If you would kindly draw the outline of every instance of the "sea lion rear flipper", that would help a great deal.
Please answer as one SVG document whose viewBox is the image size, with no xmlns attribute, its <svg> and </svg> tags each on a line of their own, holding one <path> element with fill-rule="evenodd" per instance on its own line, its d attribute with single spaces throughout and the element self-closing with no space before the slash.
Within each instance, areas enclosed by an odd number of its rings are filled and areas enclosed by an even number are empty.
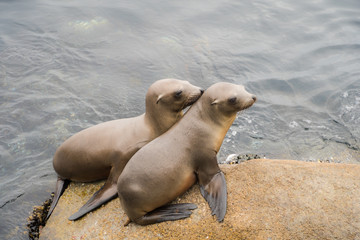
<svg viewBox="0 0 360 240">
<path fill-rule="evenodd" d="M 103 204 L 117 197 L 117 185 L 109 182 L 107 182 L 96 192 L 94 194 L 87 202 L 86 204 L 82 206 L 79 210 L 68 218 L 70 220 L 76 220 L 82 217 L 91 211 L 99 207 Z"/>
<path fill-rule="evenodd" d="M 53 211 L 56 206 L 59 199 L 68 185 L 70 181 L 68 180 L 60 179 L 62 178 L 58 177 L 55 190 L 54 197 L 53 197 L 51 205 L 47 215 L 46 220 L 49 218 Z"/>
<path fill-rule="evenodd" d="M 226 181 L 224 175 L 220 170 L 219 172 L 218 172 L 214 175 L 209 183 L 204 186 L 200 184 L 200 190 L 203 197 L 205 198 L 209 205 L 212 211 L 212 215 L 216 215 L 218 221 L 221 222 L 223 221 L 226 212 L 227 200 L 227 192 Z"/>
<path fill-rule="evenodd" d="M 166 221 L 173 221 L 187 218 L 193 213 L 189 210 L 193 210 L 197 208 L 198 207 L 194 204 L 190 203 L 179 203 L 181 204 L 176 204 L 166 205 L 158 208 L 137 219 L 133 220 L 138 224 L 142 225 L 146 225 L 158 223 Z"/>
</svg>

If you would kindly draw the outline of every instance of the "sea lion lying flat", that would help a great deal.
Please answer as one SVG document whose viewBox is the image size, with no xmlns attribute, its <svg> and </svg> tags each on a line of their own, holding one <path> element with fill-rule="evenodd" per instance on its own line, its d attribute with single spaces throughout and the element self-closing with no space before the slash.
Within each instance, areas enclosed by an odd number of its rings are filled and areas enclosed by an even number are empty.
<svg viewBox="0 0 360 240">
<path fill-rule="evenodd" d="M 191 210 L 196 208 L 196 205 L 188 203 L 184 204 L 165 205 L 186 191 L 198 180 L 202 194 L 209 204 L 213 215 L 215 214 L 219 222 L 223 221 L 226 211 L 227 192 L 225 178 L 218 165 L 216 155 L 228 130 L 235 119 L 238 112 L 251 106 L 256 101 L 256 97 L 245 90 L 243 86 L 226 83 L 218 83 L 211 86 L 187 112 L 181 120 L 168 131 L 142 148 L 133 156 L 125 167 L 117 182 L 118 194 L 122 206 L 130 220 L 140 225 L 144 225 L 185 218 L 191 215 Z"/>
<path fill-rule="evenodd" d="M 99 124 L 84 130 L 74 135 L 65 141 L 57 150 L 53 159 L 53 165 L 58 177 L 54 199 L 47 216 L 47 219 L 52 212 L 65 188 L 65 180 L 84 182 L 94 181 L 107 178 L 107 180 L 103 187 L 93 195 L 89 201 L 77 212 L 70 217 L 69 220 L 75 220 L 96 208 L 116 197 L 117 193 L 116 183 L 118 178 L 129 159 L 142 147 L 153 139 L 165 132 L 179 120 L 183 115 L 182 110 L 196 101 L 204 91 L 186 81 L 174 79 L 164 79 L 157 81 L 150 86 L 146 95 L 146 112 L 139 116 L 133 118 L 121 119 L 107 122 Z"/>
</svg>

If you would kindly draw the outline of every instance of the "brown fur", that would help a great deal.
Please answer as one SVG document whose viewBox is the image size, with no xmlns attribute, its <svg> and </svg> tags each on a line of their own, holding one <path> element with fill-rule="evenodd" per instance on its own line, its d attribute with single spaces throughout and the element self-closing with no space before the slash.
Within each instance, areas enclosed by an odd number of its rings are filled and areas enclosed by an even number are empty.
<svg viewBox="0 0 360 240">
<path fill-rule="evenodd" d="M 157 209 L 173 200 L 192 186 L 198 178 L 203 195 L 208 201 L 214 213 L 218 216 L 218 220 L 222 221 L 226 208 L 226 183 L 217 163 L 216 155 L 229 128 L 236 117 L 237 112 L 249 107 L 256 101 L 256 97 L 246 92 L 243 86 L 226 83 L 217 83 L 210 87 L 203 95 L 188 111 L 183 118 L 168 131 L 145 146 L 133 156 L 126 166 L 117 183 L 119 197 L 124 210 L 132 221 L 144 225 L 163 221 L 180 219 L 189 216 L 189 209 L 194 209 L 193 204 L 184 210 L 182 205 L 177 211 L 172 207 Z"/>
<path fill-rule="evenodd" d="M 153 139 L 165 132 L 179 120 L 183 116 L 182 109 L 196 101 L 202 95 L 202 90 L 198 87 L 191 85 L 189 82 L 175 79 L 164 79 L 157 81 L 151 85 L 146 95 L 146 112 L 139 116 L 132 118 L 120 119 L 102 123 L 84 130 L 74 135 L 64 142 L 57 150 L 53 159 L 53 165 L 55 170 L 59 177 L 59 181 L 67 180 L 85 182 L 95 181 L 101 179 L 108 178 L 103 188 L 92 197 L 87 204 L 84 205 L 77 215 L 74 214 L 70 220 L 74 220 L 78 218 L 107 201 L 116 196 L 116 183 L 118 178 L 129 159 L 142 147 Z"/>
</svg>

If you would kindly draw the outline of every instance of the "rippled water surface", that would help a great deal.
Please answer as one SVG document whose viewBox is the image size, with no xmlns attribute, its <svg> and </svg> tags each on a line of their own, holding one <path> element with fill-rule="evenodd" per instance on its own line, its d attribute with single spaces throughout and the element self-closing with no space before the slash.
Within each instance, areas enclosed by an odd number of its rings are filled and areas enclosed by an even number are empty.
<svg viewBox="0 0 360 240">
<path fill-rule="evenodd" d="M 27 239 L 25 232 L 26 219 L 34 205 L 40 205 L 54 190 L 56 175 L 52 167 L 52 157 L 56 149 L 66 138 L 83 129 L 101 122 L 119 118 L 136 116 L 144 112 L 144 99 L 147 88 L 154 80 L 170 77 L 186 79 L 196 85 L 206 88 L 215 82 L 224 81 L 245 85 L 248 91 L 257 95 L 258 101 L 253 107 L 240 114 L 226 136 L 219 156 L 220 160 L 233 153 L 255 153 L 271 158 L 287 158 L 308 161 L 328 160 L 332 162 L 359 163 L 360 131 L 360 0 L 343 0 L 293 1 L 289 0 L 199 1 L 53 1 L 49 0 L 29 1 L 11 1 L 1 0 L 0 6 L 0 239 Z"/>
</svg>

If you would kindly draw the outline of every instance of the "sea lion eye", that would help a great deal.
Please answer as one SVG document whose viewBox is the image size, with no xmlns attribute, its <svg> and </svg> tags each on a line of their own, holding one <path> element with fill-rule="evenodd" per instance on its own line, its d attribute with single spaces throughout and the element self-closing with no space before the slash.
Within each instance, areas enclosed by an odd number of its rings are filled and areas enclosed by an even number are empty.
<svg viewBox="0 0 360 240">
<path fill-rule="evenodd" d="M 175 94 L 176 99 L 177 98 L 180 98 L 182 94 L 182 90 L 178 90 Z"/>
<path fill-rule="evenodd" d="M 231 97 L 233 98 L 229 98 L 228 101 L 230 104 L 235 104 L 237 99 L 236 97 Z"/>
</svg>

